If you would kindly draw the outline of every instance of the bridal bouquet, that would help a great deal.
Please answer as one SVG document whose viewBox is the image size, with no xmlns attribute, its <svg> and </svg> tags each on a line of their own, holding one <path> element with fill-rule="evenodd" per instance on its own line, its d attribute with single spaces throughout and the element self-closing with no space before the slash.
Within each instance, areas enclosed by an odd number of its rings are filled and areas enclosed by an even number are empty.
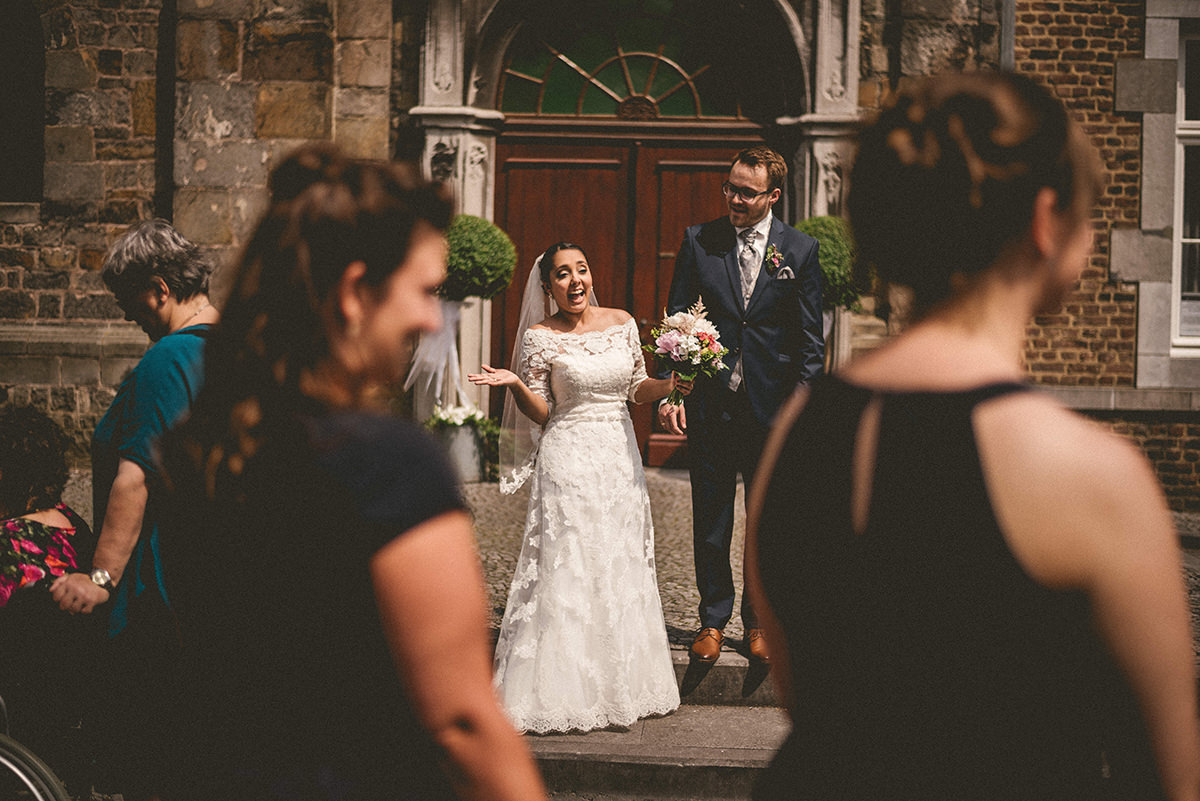
<svg viewBox="0 0 1200 801">
<path fill-rule="evenodd" d="M 712 376 L 722 369 L 727 369 L 722 360 L 728 351 L 720 344 L 718 330 L 707 318 L 702 299 L 698 299 L 696 303 L 688 309 L 665 317 L 657 328 L 652 329 L 653 344 L 643 345 L 644 350 L 666 361 L 679 378 L 688 381 L 695 380 L 700 374 Z M 672 389 L 665 402 L 675 405 L 682 403 L 683 395 Z"/>
</svg>

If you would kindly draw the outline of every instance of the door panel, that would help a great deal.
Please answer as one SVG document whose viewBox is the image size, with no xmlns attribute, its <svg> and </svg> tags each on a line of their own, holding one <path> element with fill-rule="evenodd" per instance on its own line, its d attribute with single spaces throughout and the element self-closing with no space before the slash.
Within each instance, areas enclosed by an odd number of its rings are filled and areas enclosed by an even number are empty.
<svg viewBox="0 0 1200 801">
<path fill-rule="evenodd" d="M 626 295 L 628 166 L 628 147 L 498 143 L 497 150 L 497 186 L 494 212 L 497 224 L 506 231 L 516 246 L 518 261 L 512 285 L 493 301 L 492 321 L 493 365 L 509 366 L 525 283 L 535 259 L 549 246 L 560 241 L 570 241 L 583 247 L 593 268 L 594 289 L 601 305 L 624 306 Z M 503 393 L 494 389 L 490 408 L 502 409 Z"/>
<path fill-rule="evenodd" d="M 686 227 L 717 218 L 727 213 L 720 187 L 728 175 L 729 165 L 738 148 L 681 148 L 645 147 L 638 152 L 636 263 L 639 268 L 632 271 L 633 303 L 631 310 L 638 322 L 643 341 L 649 342 L 651 328 L 660 320 L 667 303 L 677 250 Z M 686 438 L 665 433 L 658 429 L 654 403 L 633 408 L 633 416 L 639 442 L 648 465 L 682 465 L 682 448 Z M 654 366 L 650 356 L 647 367 L 653 372 Z M 640 269 L 644 264 L 651 269 Z"/>
</svg>

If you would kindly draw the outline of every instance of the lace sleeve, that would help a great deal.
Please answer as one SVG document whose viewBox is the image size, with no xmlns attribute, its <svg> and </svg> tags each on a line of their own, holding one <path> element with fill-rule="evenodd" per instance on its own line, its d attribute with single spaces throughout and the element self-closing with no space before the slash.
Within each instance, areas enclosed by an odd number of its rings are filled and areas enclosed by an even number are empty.
<svg viewBox="0 0 1200 801">
<path fill-rule="evenodd" d="M 525 335 L 522 345 L 522 356 L 519 366 L 519 376 L 532 392 L 540 397 L 549 405 L 553 406 L 553 399 L 550 384 L 550 353 L 547 348 L 547 343 L 532 330 L 528 330 Z"/>
<path fill-rule="evenodd" d="M 513 392 L 506 392 L 499 447 L 500 489 L 503 494 L 511 494 L 521 487 L 532 472 L 538 450 L 541 428 L 517 409 Z M 512 360 L 512 369 L 533 393 L 543 398 L 553 414 L 554 404 L 550 384 L 551 363 L 553 355 L 548 337 L 537 334 L 533 329 L 526 329 Z"/>
<path fill-rule="evenodd" d="M 630 403 L 636 403 L 634 397 L 637 389 L 648 377 L 643 353 L 637 327 L 632 318 L 626 325 L 632 360 L 632 366 L 631 377 L 627 397 Z"/>
</svg>

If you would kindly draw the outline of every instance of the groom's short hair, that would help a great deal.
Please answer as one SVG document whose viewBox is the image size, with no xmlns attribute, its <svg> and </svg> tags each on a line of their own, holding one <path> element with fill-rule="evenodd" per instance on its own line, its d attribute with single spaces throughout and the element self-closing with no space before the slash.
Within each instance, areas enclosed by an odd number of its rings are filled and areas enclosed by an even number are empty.
<svg viewBox="0 0 1200 801">
<path fill-rule="evenodd" d="M 761 165 L 765 167 L 767 174 L 769 190 L 778 188 L 782 190 L 787 176 L 788 169 L 786 161 L 778 152 L 764 145 L 754 145 L 739 152 L 732 161 L 730 166 L 740 163 L 752 168 Z"/>
</svg>

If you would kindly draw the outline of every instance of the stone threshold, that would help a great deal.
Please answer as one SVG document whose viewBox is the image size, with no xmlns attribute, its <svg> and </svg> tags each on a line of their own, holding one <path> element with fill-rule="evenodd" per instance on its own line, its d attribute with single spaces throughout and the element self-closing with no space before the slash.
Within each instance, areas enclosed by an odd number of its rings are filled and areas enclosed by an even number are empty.
<svg viewBox="0 0 1200 801">
<path fill-rule="evenodd" d="M 79 324 L 47 323 L 0 323 L 0 356 L 53 356 L 140 357 L 149 345 L 148 338 L 135 324 L 122 321 Z"/>
<path fill-rule="evenodd" d="M 1039 391 L 1044 391 L 1069 408 L 1082 411 L 1200 411 L 1200 388 L 1192 389 L 1142 388 L 1122 387 L 1072 387 L 1035 385 Z"/>
</svg>

